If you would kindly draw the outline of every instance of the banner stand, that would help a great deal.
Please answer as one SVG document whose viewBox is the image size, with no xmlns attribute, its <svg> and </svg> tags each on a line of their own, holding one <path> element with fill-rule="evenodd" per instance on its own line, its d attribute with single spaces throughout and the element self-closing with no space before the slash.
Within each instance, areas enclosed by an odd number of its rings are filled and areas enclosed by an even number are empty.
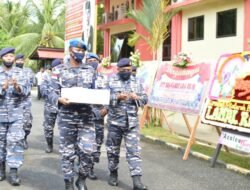
<svg viewBox="0 0 250 190">
<path fill-rule="evenodd" d="M 139 127 L 142 128 L 143 128 L 144 124 L 145 126 L 146 120 L 149 118 L 147 117 L 149 113 L 149 107 L 150 106 L 146 105 L 143 110 L 143 112 L 139 123 Z M 164 119 L 171 133 L 173 133 L 173 130 L 169 122 L 168 121 L 167 117 L 163 111 L 161 109 L 160 112 L 160 120 L 162 125 Z"/>
<path fill-rule="evenodd" d="M 211 160 L 211 166 L 212 168 L 216 166 L 215 165 L 221 151 L 222 146 L 226 146 L 226 145 L 232 148 L 237 149 L 243 152 L 250 153 L 249 143 L 250 141 L 250 137 L 249 133 L 245 133 L 243 132 L 237 131 L 230 129 L 223 128 L 215 151 L 213 156 Z"/>
<path fill-rule="evenodd" d="M 183 160 L 187 160 L 189 155 L 192 144 L 195 142 L 195 136 L 196 130 L 201 123 L 201 118 L 202 117 L 198 116 L 195 123 L 194 127 L 191 129 L 191 133 L 189 138 L 187 146 L 185 150 L 184 157 L 183 155 Z"/>
<path fill-rule="evenodd" d="M 217 126 L 215 127 L 217 132 L 220 137 L 221 135 L 221 131 L 220 127 Z M 226 152 L 230 152 L 229 151 L 228 147 L 224 145 L 223 147 L 225 148 Z"/>
<path fill-rule="evenodd" d="M 168 121 L 168 116 L 166 116 L 164 112 L 162 111 L 164 110 L 160 110 L 161 114 L 161 125 L 163 123 L 163 119 L 164 119 L 171 133 L 173 133 L 173 130 L 169 122 Z"/>
<path fill-rule="evenodd" d="M 182 113 L 182 115 L 183 117 L 189 132 L 189 134 L 191 134 L 191 130 L 192 130 L 188 120 L 186 116 L 186 114 Z"/>
<path fill-rule="evenodd" d="M 185 154 L 183 159 L 187 159 L 190 151 L 191 146 L 195 141 L 195 133 L 197 128 L 201 121 L 200 116 L 200 110 L 202 106 L 203 102 L 205 98 L 206 88 L 210 78 L 210 64 L 205 62 L 197 63 L 192 63 L 185 69 L 174 66 L 172 62 L 168 62 L 158 65 L 156 72 L 152 75 L 152 70 L 144 71 L 144 75 L 141 75 L 146 87 L 149 97 L 149 105 L 145 106 L 140 121 L 140 128 L 142 128 L 146 122 L 151 119 L 147 117 L 150 107 L 162 110 L 170 110 L 168 111 L 182 114 L 186 126 L 188 130 L 189 135 L 189 139 Z M 161 111 L 160 112 L 160 121 L 163 125 L 165 118 L 165 122 L 172 133 L 174 132 L 170 124 L 168 115 Z M 194 126 L 192 128 L 186 115 L 187 114 L 198 116 Z M 144 82 L 147 81 L 144 76 L 151 76 L 155 80 L 148 82 Z M 187 98 L 183 95 L 184 91 Z M 156 115 L 156 111 L 152 114 Z M 171 93 L 166 93 L 169 91 Z"/>
<path fill-rule="evenodd" d="M 213 156 L 211 160 L 211 166 L 212 168 L 215 167 L 215 164 L 217 160 L 221 150 L 222 146 L 222 144 L 218 143 L 215 151 Z"/>
<path fill-rule="evenodd" d="M 194 127 L 191 127 L 187 117 L 185 113 L 182 113 L 182 115 L 184 119 L 185 123 L 190 135 L 187 146 L 185 150 L 184 157 L 183 155 L 183 160 L 187 160 L 189 155 L 192 144 L 196 143 L 195 142 L 195 134 L 198 127 L 201 123 L 201 119 L 200 115 L 198 116 L 197 117 L 196 121 L 194 125 Z M 143 128 L 144 124 L 145 125 L 147 113 L 149 108 L 149 106 L 145 106 L 143 110 L 143 112 L 142 116 L 140 120 L 140 128 Z M 171 126 L 168 121 L 167 116 L 161 110 L 161 116 L 163 116 L 172 134 L 173 131 Z"/>
<path fill-rule="evenodd" d="M 147 105 L 145 106 L 144 107 L 143 111 L 139 124 L 140 129 L 142 129 L 146 122 L 146 120 L 148 112 L 149 107 Z"/>
</svg>

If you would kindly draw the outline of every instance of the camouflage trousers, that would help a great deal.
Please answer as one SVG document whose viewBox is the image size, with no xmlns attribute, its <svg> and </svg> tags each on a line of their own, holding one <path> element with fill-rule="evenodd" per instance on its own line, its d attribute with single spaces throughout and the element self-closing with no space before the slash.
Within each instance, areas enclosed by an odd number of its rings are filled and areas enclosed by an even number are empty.
<svg viewBox="0 0 250 190">
<path fill-rule="evenodd" d="M 23 128 L 23 124 L 22 120 L 18 120 L 10 123 L 4 123 L 0 122 L 0 162 L 6 161 L 8 166 L 11 168 L 17 168 L 21 167 L 22 164 L 24 159 L 23 153 L 24 153 L 23 145 L 23 141 L 25 134 Z"/>
<path fill-rule="evenodd" d="M 54 131 L 54 127 L 56 122 L 57 116 L 57 112 L 51 112 L 47 109 L 45 107 L 44 112 L 44 123 L 43 121 L 44 132 L 45 138 L 53 138 Z"/>
<path fill-rule="evenodd" d="M 23 123 L 23 128 L 25 132 L 26 136 L 29 135 L 32 127 L 32 123 L 33 117 L 31 111 L 31 107 L 29 106 L 25 107 L 27 106 L 24 107 Z"/>
<path fill-rule="evenodd" d="M 79 160 L 78 172 L 83 175 L 87 176 L 90 168 L 90 165 L 93 161 L 92 153 L 96 150 L 95 139 L 95 131 L 94 124 L 90 122 L 85 122 L 85 121 L 82 115 L 78 115 L 70 113 L 64 114 L 66 113 L 58 113 L 58 124 L 60 133 L 60 146 L 59 150 L 62 156 L 61 165 L 63 174 L 65 179 L 70 179 L 75 176 L 74 165 L 74 161 L 77 157 Z"/>
<path fill-rule="evenodd" d="M 96 146 L 96 152 L 95 150 L 92 154 L 93 158 L 93 161 L 91 165 L 91 167 L 92 169 L 94 165 L 94 161 L 95 162 L 100 159 L 101 151 L 101 147 L 103 143 L 104 137 L 104 121 L 102 120 L 100 121 L 95 122 L 95 130 L 96 140 L 95 138 Z"/>
<path fill-rule="evenodd" d="M 141 152 L 141 148 L 139 144 L 140 139 L 139 132 L 139 128 L 137 127 L 129 129 L 127 128 L 129 127 L 122 127 L 110 124 L 108 126 L 108 133 L 106 145 L 107 150 L 108 162 L 108 166 L 110 171 L 113 171 L 118 169 L 119 160 L 120 154 L 120 148 L 123 136 L 124 138 L 126 149 L 126 158 L 129 165 L 130 172 L 131 176 L 140 175 L 142 175 L 141 162 L 142 162 L 140 152 Z"/>
</svg>

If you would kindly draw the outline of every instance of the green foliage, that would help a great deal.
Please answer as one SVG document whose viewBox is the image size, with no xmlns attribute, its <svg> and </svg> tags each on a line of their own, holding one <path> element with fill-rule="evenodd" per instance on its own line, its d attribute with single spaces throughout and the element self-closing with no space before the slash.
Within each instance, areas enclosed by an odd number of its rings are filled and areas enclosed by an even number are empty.
<svg viewBox="0 0 250 190">
<path fill-rule="evenodd" d="M 16 3 L 15 3 L 11 1 L 7 1 L 6 3 L 1 3 L 0 6 L 0 28 L 5 32 L 3 33 L 7 34 L 7 38 L 10 39 L 18 35 L 25 30 L 24 29 L 25 24 L 30 16 L 29 8 L 28 8 L 27 4 L 23 5 L 21 5 L 20 1 Z"/>
<path fill-rule="evenodd" d="M 151 48 L 154 54 L 160 46 L 168 36 L 169 32 L 168 26 L 172 18 L 175 14 L 177 12 L 173 11 L 167 11 L 166 13 L 166 8 L 169 2 L 170 1 L 162 0 L 143 0 L 143 4 L 142 9 L 135 10 L 131 10 L 127 13 L 128 17 L 132 18 L 146 29 L 149 35 L 143 35 L 139 33 L 135 32 L 130 36 L 128 44 L 131 46 L 134 46 L 136 42 L 140 39 L 144 39 L 147 43 Z"/>
<path fill-rule="evenodd" d="M 96 49 L 97 54 L 101 54 L 103 53 L 104 41 L 103 31 L 99 30 L 97 30 L 97 51 Z M 97 24 L 101 24 L 102 22 L 102 16 L 104 12 L 104 8 L 103 7 L 99 5 L 98 8 L 97 20 Z"/>
<path fill-rule="evenodd" d="M 5 47 L 10 46 L 9 41 L 7 35 L 4 31 L 0 29 L 0 49 L 4 48 Z"/>
<path fill-rule="evenodd" d="M 133 66 L 138 67 L 142 66 L 141 65 L 140 62 L 140 54 L 139 50 L 134 51 L 136 52 L 130 52 L 131 57 L 130 55 L 129 59 L 131 60 Z"/>
<path fill-rule="evenodd" d="M 65 20 L 65 4 L 64 0 L 43 0 L 39 1 L 31 0 L 27 0 L 25 5 L 21 4 L 21 0 L 16 3 L 11 1 L 8 1 L 4 3 L 0 3 L 0 28 L 5 35 L 0 37 L 1 42 L 6 40 L 6 44 L 10 44 L 16 48 L 16 53 L 22 53 L 28 56 L 38 47 L 63 48 L 64 46 Z M 4 47 L 5 43 L 1 43 L 1 46 Z"/>
</svg>

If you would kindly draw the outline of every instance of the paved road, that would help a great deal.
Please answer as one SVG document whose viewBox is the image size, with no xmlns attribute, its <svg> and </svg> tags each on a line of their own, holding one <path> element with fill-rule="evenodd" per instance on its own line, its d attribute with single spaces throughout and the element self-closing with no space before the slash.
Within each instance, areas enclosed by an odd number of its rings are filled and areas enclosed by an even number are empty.
<svg viewBox="0 0 250 190">
<path fill-rule="evenodd" d="M 224 168 L 217 167 L 212 169 L 207 162 L 190 157 L 187 162 L 182 160 L 182 154 L 177 151 L 168 149 L 159 145 L 150 144 L 146 143 L 142 143 L 143 152 L 142 153 L 144 159 L 143 164 L 144 173 L 143 180 L 149 187 L 150 190 L 216 190 L 220 189 L 231 190 L 250 190 L 250 178 L 246 177 L 224 169 Z M 64 190 L 64 184 L 60 168 L 60 156 L 58 152 L 58 131 L 56 131 L 55 148 L 55 152 L 51 154 L 45 154 L 44 151 L 45 146 L 42 127 L 43 113 L 43 102 L 35 99 L 35 94 L 33 91 L 33 108 L 32 108 L 34 119 L 32 133 L 29 140 L 30 144 L 30 148 L 25 153 L 25 162 L 20 171 L 20 173 L 22 180 L 22 185 L 19 187 L 11 187 L 6 181 L 0 182 L 0 190 Z M 107 183 L 108 176 L 107 167 L 107 162 L 105 148 L 103 147 L 102 157 L 101 161 L 96 167 L 96 173 L 98 174 L 99 180 L 95 181 L 88 180 L 87 183 L 90 190 L 128 190 L 132 189 L 132 179 L 129 177 L 128 168 L 125 157 L 124 148 L 122 150 L 122 156 L 120 161 L 119 178 L 119 187 L 110 187 Z"/>
</svg>

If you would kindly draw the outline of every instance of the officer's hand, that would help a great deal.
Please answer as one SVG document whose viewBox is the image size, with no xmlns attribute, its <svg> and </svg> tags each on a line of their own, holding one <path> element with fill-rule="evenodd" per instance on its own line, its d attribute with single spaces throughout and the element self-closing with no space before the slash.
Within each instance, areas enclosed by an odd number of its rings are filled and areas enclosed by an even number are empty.
<svg viewBox="0 0 250 190">
<path fill-rule="evenodd" d="M 9 84 L 8 80 L 6 80 L 3 85 L 2 88 L 4 90 L 8 89 Z"/>
<path fill-rule="evenodd" d="M 123 93 L 123 92 L 117 95 L 119 96 L 117 97 L 119 101 L 120 100 L 125 100 L 129 98 L 128 94 L 127 93 Z"/>
<path fill-rule="evenodd" d="M 130 93 L 130 98 L 134 100 L 138 100 L 139 99 L 139 95 L 138 97 L 136 93 Z"/>
<path fill-rule="evenodd" d="M 103 108 L 100 112 L 101 117 L 105 117 L 107 115 L 108 111 L 106 108 Z"/>
<path fill-rule="evenodd" d="M 16 79 L 14 79 L 13 78 L 12 83 L 14 87 L 17 92 L 20 92 L 21 90 L 18 84 Z"/>
<path fill-rule="evenodd" d="M 66 98 L 60 97 L 58 100 L 58 102 L 66 106 L 70 104 L 69 100 Z"/>
</svg>

